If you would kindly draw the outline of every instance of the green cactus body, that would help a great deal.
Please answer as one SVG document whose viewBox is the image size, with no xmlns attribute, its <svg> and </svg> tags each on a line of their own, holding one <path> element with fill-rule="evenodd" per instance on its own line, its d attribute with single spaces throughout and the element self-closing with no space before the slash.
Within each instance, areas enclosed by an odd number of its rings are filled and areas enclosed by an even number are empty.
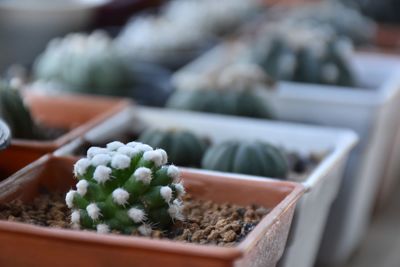
<svg viewBox="0 0 400 267">
<path fill-rule="evenodd" d="M 355 44 L 360 45 L 368 44 L 373 40 L 376 30 L 376 26 L 373 20 L 365 16 L 355 7 L 343 4 L 338 1 L 323 1 L 317 4 L 314 3 L 297 8 L 290 12 L 289 13 L 287 19 L 296 21 L 312 23 L 319 26 L 326 25 L 330 27 L 340 36 L 350 38 Z M 383 1 L 377 1 L 380 3 Z"/>
<path fill-rule="evenodd" d="M 71 34 L 62 39 L 56 39 L 51 41 L 44 52 L 36 60 L 34 66 L 35 79 L 53 82 L 57 84 L 63 89 L 68 91 L 112 95 L 119 95 L 122 90 L 126 90 L 133 82 L 130 72 L 126 64 L 118 54 L 111 39 L 105 33 L 97 31 L 90 35 L 80 34 Z"/>
<path fill-rule="evenodd" d="M 72 209 L 71 220 L 72 226 L 88 229 L 94 229 L 101 233 L 105 233 L 115 230 L 125 234 L 137 232 L 143 235 L 150 235 L 153 228 L 164 229 L 170 226 L 174 221 L 183 219 L 181 196 L 185 193 L 183 185 L 179 180 L 179 169 L 173 165 L 167 165 L 167 153 L 161 149 L 154 150 L 150 146 L 136 142 L 131 142 L 126 145 L 119 142 L 108 143 L 107 148 L 92 147 L 88 150 L 87 157 L 79 160 L 74 167 L 74 174 L 79 181 L 76 185 L 76 190 L 69 191 L 66 196 L 67 206 Z"/>
<path fill-rule="evenodd" d="M 169 161 L 177 165 L 183 166 L 194 167 L 200 167 L 202 157 L 207 147 L 206 141 L 198 137 L 194 134 L 188 131 L 184 130 L 168 130 L 152 129 L 150 128 L 142 133 L 137 141 L 151 145 L 153 147 L 160 148 L 164 149 L 167 153 L 169 158 Z"/>
<path fill-rule="evenodd" d="M 251 142 L 227 141 L 216 145 L 208 149 L 202 161 L 202 168 L 219 171 L 245 174 L 277 178 L 286 178 L 288 171 L 288 164 L 287 160 L 282 152 L 272 145 L 260 142 Z"/>
<path fill-rule="evenodd" d="M 339 37 L 328 28 L 319 28 L 305 23 L 299 24 L 297 28 L 289 23 L 283 24 L 273 28 L 269 28 L 266 32 L 264 38 L 257 43 L 252 56 L 254 61 L 258 64 L 274 79 L 309 83 L 324 84 L 344 86 L 355 86 L 354 76 L 349 61 L 352 51 L 352 45 L 350 41 L 344 38 Z"/>
<path fill-rule="evenodd" d="M 251 91 L 221 90 L 215 90 L 207 89 L 205 90 L 177 90 L 170 98 L 167 103 L 168 108 L 187 110 L 221 114 L 230 115 L 251 117 L 260 118 L 271 118 L 272 116 L 270 110 L 256 94 Z"/>
<path fill-rule="evenodd" d="M 0 80 L 0 115 L 3 119 L 9 126 L 11 131 L 14 138 L 31 139 L 40 139 L 41 135 L 39 130 L 33 120 L 29 110 L 25 105 L 18 89 L 14 88 L 7 83 Z"/>
</svg>

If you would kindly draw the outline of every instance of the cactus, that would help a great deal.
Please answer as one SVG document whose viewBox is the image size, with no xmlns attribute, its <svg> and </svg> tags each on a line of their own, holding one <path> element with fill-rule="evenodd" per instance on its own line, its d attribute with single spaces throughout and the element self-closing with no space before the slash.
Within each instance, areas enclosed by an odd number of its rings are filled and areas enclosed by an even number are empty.
<svg viewBox="0 0 400 267">
<path fill-rule="evenodd" d="M 329 1 L 325 1 L 317 4 L 314 3 L 300 7 L 289 14 L 289 19 L 297 21 L 307 21 L 320 26 L 323 25 L 328 25 L 340 36 L 348 37 L 357 45 L 369 44 L 373 40 L 376 30 L 376 25 L 372 20 L 365 16 L 357 9 L 339 2 Z"/>
<path fill-rule="evenodd" d="M 207 145 L 205 141 L 189 131 L 185 130 L 168 130 L 152 129 L 150 128 L 142 133 L 138 139 L 138 141 L 151 145 L 151 146 L 164 149 L 168 154 L 170 162 L 181 166 L 194 167 L 199 167 L 201 162 L 202 157 L 207 147 Z"/>
<path fill-rule="evenodd" d="M 268 104 L 260 98 L 257 92 L 257 88 L 260 84 L 267 88 L 272 87 L 271 81 L 262 70 L 256 64 L 240 63 L 224 69 L 215 77 L 190 77 L 186 80 L 181 80 L 179 86 L 183 88 L 176 91 L 169 99 L 166 106 L 170 108 L 222 114 L 229 115 L 259 118 L 272 118 L 273 116 Z"/>
<path fill-rule="evenodd" d="M 66 195 L 66 205 L 72 209 L 71 222 L 74 227 L 96 230 L 100 233 L 106 233 L 115 230 L 125 234 L 138 233 L 145 235 L 151 235 L 152 228 L 165 229 L 171 225 L 174 221 L 183 219 L 181 198 L 185 191 L 183 186 L 179 179 L 179 169 L 173 165 L 167 165 L 167 153 L 161 149 L 154 149 L 147 145 L 136 142 L 125 144 L 118 142 L 108 143 L 106 148 L 93 147 L 87 150 L 87 157 L 77 161 L 74 167 L 75 177 L 79 180 L 76 186 L 76 190 L 69 191 Z"/>
<path fill-rule="evenodd" d="M 120 95 L 122 90 L 126 90 L 134 83 L 126 64 L 118 54 L 112 40 L 103 32 L 97 31 L 89 35 L 81 34 L 69 34 L 65 38 L 52 40 L 48 45 L 45 51 L 36 60 L 34 66 L 34 77 L 40 81 L 53 82 L 64 90 L 76 92 L 91 93 L 111 95 Z"/>
<path fill-rule="evenodd" d="M 282 24 L 268 26 L 264 35 L 256 44 L 250 57 L 266 71 L 273 79 L 301 82 L 345 86 L 355 86 L 354 75 L 349 60 L 353 51 L 352 43 L 346 38 L 339 37 L 328 27 L 317 26 L 307 23 L 298 23 L 287 22 Z"/>
<path fill-rule="evenodd" d="M 8 82 L 0 80 L 0 116 L 9 126 L 12 134 L 14 138 L 29 139 L 42 139 L 43 134 L 37 126 L 34 121 L 31 115 L 29 109 L 25 105 L 18 89 L 13 86 Z"/>
<path fill-rule="evenodd" d="M 284 154 L 281 150 L 270 144 L 257 141 L 253 142 L 230 140 L 231 141 L 226 141 L 209 148 L 203 158 L 202 163 L 202 168 L 219 171 L 262 176 L 276 178 L 286 178 L 289 171 L 288 162 Z"/>
</svg>

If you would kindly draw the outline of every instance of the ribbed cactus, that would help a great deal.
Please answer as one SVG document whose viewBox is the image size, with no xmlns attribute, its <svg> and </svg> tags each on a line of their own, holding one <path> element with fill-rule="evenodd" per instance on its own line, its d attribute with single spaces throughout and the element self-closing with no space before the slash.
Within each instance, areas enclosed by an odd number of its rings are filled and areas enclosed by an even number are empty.
<svg viewBox="0 0 400 267">
<path fill-rule="evenodd" d="M 273 79 L 310 83 L 346 86 L 355 86 L 355 78 L 350 60 L 353 52 L 353 48 L 352 43 L 348 39 L 337 36 L 335 32 L 328 26 L 323 27 L 306 22 L 288 22 L 272 25 L 266 27 L 265 33 L 255 46 L 250 53 L 253 60 L 258 63 Z"/>
<path fill-rule="evenodd" d="M 318 26 L 329 25 L 339 36 L 343 36 L 351 39 L 355 44 L 360 45 L 366 44 L 373 40 L 375 34 L 376 26 L 372 20 L 365 16 L 357 9 L 349 5 L 345 5 L 336 1 L 323 1 L 317 4 L 313 3 L 308 5 L 294 9 L 289 15 L 289 19 L 297 21 L 306 21 L 314 23 Z M 372 1 L 380 3 L 381 1 Z"/>
<path fill-rule="evenodd" d="M 14 138 L 35 139 L 40 139 L 44 136 L 36 125 L 31 115 L 29 109 L 25 105 L 18 89 L 9 84 L 8 82 L 0 80 L 0 116 L 9 126 L 11 131 Z"/>
<path fill-rule="evenodd" d="M 209 76 L 187 77 L 179 81 L 179 89 L 174 92 L 168 100 L 166 106 L 172 109 L 187 110 L 210 113 L 258 118 L 272 118 L 273 116 L 269 104 L 261 98 L 258 89 L 260 86 L 264 89 L 274 89 L 274 83 L 269 77 L 257 64 L 239 63 L 223 69 L 214 76 Z"/>
<path fill-rule="evenodd" d="M 134 83 L 129 70 L 125 62 L 119 55 L 111 38 L 101 31 L 97 31 L 89 35 L 76 33 L 67 35 L 65 38 L 52 40 L 48 45 L 44 53 L 39 56 L 35 62 L 34 67 L 35 78 L 39 80 L 55 83 L 58 87 L 68 91 L 113 95 L 120 95 Z"/>
<path fill-rule="evenodd" d="M 125 144 L 118 142 L 113 142 L 108 144 L 106 148 L 92 147 L 87 152 L 87 157 L 77 161 L 74 167 L 74 174 L 79 181 L 76 185 L 76 190 L 69 191 L 66 196 L 66 205 L 72 209 L 71 220 L 72 226 L 88 229 L 96 229 L 100 234 L 115 230 L 125 234 L 129 234 L 137 232 L 143 235 L 150 235 L 153 228 L 164 229 L 171 225 L 174 221 L 183 219 L 181 197 L 185 192 L 183 185 L 179 180 L 180 173 L 178 168 L 173 165 L 167 165 L 167 153 L 161 149 L 154 149 L 147 145 L 136 142 Z"/>
</svg>

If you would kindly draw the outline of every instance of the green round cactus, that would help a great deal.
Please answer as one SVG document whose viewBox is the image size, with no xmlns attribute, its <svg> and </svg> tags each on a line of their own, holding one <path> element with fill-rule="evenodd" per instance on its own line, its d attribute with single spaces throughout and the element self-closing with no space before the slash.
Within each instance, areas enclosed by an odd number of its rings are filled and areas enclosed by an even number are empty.
<svg viewBox="0 0 400 267">
<path fill-rule="evenodd" d="M 296 23 L 289 22 L 269 27 L 262 39 L 257 43 L 252 53 L 253 60 L 263 68 L 273 79 L 309 83 L 324 84 L 344 86 L 354 86 L 355 84 L 353 71 L 349 61 L 353 50 L 352 43 L 346 38 L 338 37 L 329 27 L 317 27 L 307 23 Z"/>
<path fill-rule="evenodd" d="M 167 165 L 167 153 L 161 149 L 154 150 L 150 146 L 136 142 L 125 144 L 118 142 L 108 143 L 107 148 L 92 147 L 88 150 L 87 157 L 79 160 L 74 167 L 74 174 L 79 181 L 76 185 L 76 190 L 69 191 L 66 196 L 66 205 L 72 209 L 71 220 L 72 226 L 88 229 L 94 229 L 101 233 L 105 233 L 115 230 L 125 234 L 129 234 L 137 232 L 143 235 L 150 235 L 152 228 L 165 229 L 171 225 L 174 221 L 183 219 L 181 197 L 185 192 L 183 185 L 179 180 L 179 169 L 173 165 Z"/>
<path fill-rule="evenodd" d="M 324 1 L 317 4 L 314 3 L 297 8 L 290 12 L 288 19 L 298 21 L 304 21 L 314 23 L 319 26 L 324 25 L 330 26 L 338 35 L 350 38 L 355 44 L 359 45 L 368 44 L 373 40 L 376 30 L 376 25 L 373 20 L 365 16 L 357 9 L 349 5 L 346 5 L 337 1 Z"/>
<path fill-rule="evenodd" d="M 269 144 L 256 141 L 256 142 L 225 141 L 209 148 L 203 158 L 202 163 L 202 168 L 219 171 L 261 176 L 276 178 L 286 178 L 289 169 L 287 160 L 282 151 L 275 147 Z"/>
<path fill-rule="evenodd" d="M 9 126 L 11 131 L 14 138 L 31 139 L 41 139 L 43 136 L 41 132 L 35 123 L 31 115 L 29 109 L 25 105 L 18 89 L 13 87 L 7 82 L 0 80 L 0 116 Z"/>
<path fill-rule="evenodd" d="M 183 130 L 168 130 L 152 129 L 150 128 L 142 133 L 138 139 L 138 141 L 151 145 L 152 147 L 161 148 L 167 152 L 170 162 L 181 166 L 196 167 L 200 166 L 201 160 L 204 153 L 207 147 L 207 145 L 205 141 L 189 131 Z"/>
<path fill-rule="evenodd" d="M 45 51 L 36 60 L 34 66 L 34 74 L 36 79 L 55 83 L 64 90 L 76 92 L 91 93 L 111 95 L 119 95 L 121 90 L 125 90 L 134 83 L 129 70 L 123 59 L 118 54 L 112 40 L 104 33 L 99 30 L 89 35 L 76 33 L 67 35 L 65 38 L 52 40 L 48 45 Z"/>
<path fill-rule="evenodd" d="M 221 90 L 204 89 L 206 90 L 177 90 L 169 99 L 166 106 L 169 108 L 176 109 L 213 113 L 228 115 L 252 117 L 259 118 L 271 118 L 272 116 L 269 109 L 257 95 L 250 91 Z"/>
</svg>

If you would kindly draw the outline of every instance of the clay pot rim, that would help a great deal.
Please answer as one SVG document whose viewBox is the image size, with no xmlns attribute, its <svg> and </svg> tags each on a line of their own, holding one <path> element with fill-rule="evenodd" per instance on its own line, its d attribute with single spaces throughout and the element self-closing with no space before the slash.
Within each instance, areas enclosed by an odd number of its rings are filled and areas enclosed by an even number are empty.
<svg viewBox="0 0 400 267">
<path fill-rule="evenodd" d="M 55 139 L 42 141 L 36 140 L 13 138 L 11 141 L 11 147 L 27 147 L 41 150 L 52 151 L 58 148 L 79 137 L 97 125 L 111 117 L 134 103 L 131 100 L 124 98 L 100 96 L 96 95 L 80 94 L 62 95 L 53 95 L 48 97 L 64 98 L 69 101 L 72 101 L 77 98 L 85 99 L 89 104 L 97 101 L 98 100 L 108 100 L 113 101 L 108 109 L 100 113 L 85 123 L 82 124 L 67 131 L 67 132 Z M 27 96 L 34 96 L 47 97 L 43 93 L 37 92 L 31 92 L 23 91 L 23 94 Z"/>
<path fill-rule="evenodd" d="M 184 254 L 192 256 L 228 260 L 237 259 L 243 257 L 246 252 L 251 251 L 254 246 L 262 239 L 271 226 L 278 222 L 285 212 L 295 205 L 305 192 L 305 188 L 302 184 L 294 182 L 276 180 L 267 178 L 247 177 L 222 173 L 218 173 L 182 168 L 182 174 L 183 180 L 188 176 L 206 176 L 206 179 L 212 181 L 217 175 L 219 179 L 232 180 L 238 183 L 246 182 L 257 183 L 264 186 L 268 184 L 277 188 L 280 187 L 284 190 L 290 190 L 286 196 L 273 208 L 243 240 L 233 247 L 219 247 L 215 245 L 204 245 L 192 243 L 186 243 L 172 240 L 162 239 L 152 239 L 147 237 L 133 236 L 128 236 L 113 234 L 107 234 L 101 235 L 92 231 L 86 231 L 38 226 L 20 222 L 12 222 L 0 220 L 0 235 L 2 232 L 35 237 L 41 237 L 49 239 L 61 239 L 65 242 L 76 242 L 89 244 L 92 246 L 111 246 L 121 248 L 131 248 L 141 250 L 152 250 L 161 253 L 176 254 L 180 255 Z M 4 181 L 0 183 L 2 189 L 6 188 L 8 184 L 14 183 L 15 178 L 19 178 L 27 176 L 32 170 L 39 168 L 44 168 L 46 163 L 50 160 L 55 159 L 76 159 L 76 157 L 69 156 L 63 157 L 58 157 L 51 154 L 47 154 L 38 160 L 17 172 Z"/>
</svg>

